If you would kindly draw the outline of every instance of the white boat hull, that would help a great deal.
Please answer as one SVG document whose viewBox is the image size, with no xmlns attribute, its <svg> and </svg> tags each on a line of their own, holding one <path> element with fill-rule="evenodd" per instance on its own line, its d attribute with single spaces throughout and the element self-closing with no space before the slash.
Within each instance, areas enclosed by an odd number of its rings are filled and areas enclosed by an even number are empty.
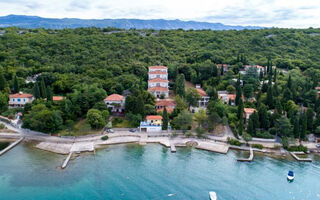
<svg viewBox="0 0 320 200">
<path fill-rule="evenodd" d="M 215 192 L 209 192 L 210 200 L 217 200 L 217 197 Z"/>
<path fill-rule="evenodd" d="M 289 181 L 293 181 L 294 180 L 294 176 L 287 176 L 287 178 Z"/>
</svg>

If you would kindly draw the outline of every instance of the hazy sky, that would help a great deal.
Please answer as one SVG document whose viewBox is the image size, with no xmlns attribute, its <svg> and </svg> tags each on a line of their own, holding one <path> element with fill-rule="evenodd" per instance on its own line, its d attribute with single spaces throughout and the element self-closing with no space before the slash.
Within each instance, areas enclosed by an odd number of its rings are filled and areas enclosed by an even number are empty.
<svg viewBox="0 0 320 200">
<path fill-rule="evenodd" d="M 123 18 L 152 19 L 172 19 L 191 20 L 211 22 L 219 22 L 231 25 L 251 25 L 285 27 L 320 27 L 320 0 L 0 0 L 0 16 L 11 14 L 36 15 L 37 16 L 55 18 L 82 18 L 86 19 Z"/>
</svg>

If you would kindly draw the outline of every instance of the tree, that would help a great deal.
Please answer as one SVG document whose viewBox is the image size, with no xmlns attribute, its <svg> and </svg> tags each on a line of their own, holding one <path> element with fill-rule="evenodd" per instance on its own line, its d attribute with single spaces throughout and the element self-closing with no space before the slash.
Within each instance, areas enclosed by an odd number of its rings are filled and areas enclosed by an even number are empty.
<svg viewBox="0 0 320 200">
<path fill-rule="evenodd" d="M 254 127 L 252 118 L 249 118 L 247 129 L 247 133 L 251 135 L 252 136 L 254 136 Z"/>
<path fill-rule="evenodd" d="M 5 78 L 2 72 L 0 72 L 0 91 L 4 91 L 7 87 L 7 83 Z"/>
<path fill-rule="evenodd" d="M 313 121 L 314 116 L 314 112 L 312 108 L 308 108 L 306 113 L 307 119 L 307 128 L 310 132 L 313 128 L 313 123 L 314 119 Z"/>
<path fill-rule="evenodd" d="M 52 102 L 53 100 L 53 94 L 52 90 L 50 86 L 48 86 L 46 90 L 46 93 L 47 97 L 46 97 L 48 102 Z"/>
<path fill-rule="evenodd" d="M 241 86 L 238 86 L 236 91 L 236 95 L 235 104 L 238 105 L 239 105 L 240 101 L 240 98 L 242 102 L 242 91 Z"/>
<path fill-rule="evenodd" d="M 105 121 L 105 120 L 102 115 L 102 113 L 98 110 L 94 109 L 90 109 L 89 111 L 88 109 L 87 116 L 87 121 L 90 125 L 92 127 L 90 128 L 97 129 L 104 127 L 106 122 Z"/>
<path fill-rule="evenodd" d="M 198 124 L 198 127 L 201 128 L 202 128 L 203 125 L 208 118 L 207 114 L 205 109 L 200 109 L 199 111 L 194 114 L 194 118 L 196 122 L 197 120 Z"/>
<path fill-rule="evenodd" d="M 33 89 L 33 94 L 36 99 L 39 99 L 41 97 L 39 87 L 37 83 L 35 83 Z"/>
<path fill-rule="evenodd" d="M 107 121 L 109 117 L 110 114 L 108 110 L 102 110 L 101 113 L 102 116 L 105 121 Z"/>
<path fill-rule="evenodd" d="M 276 128 L 278 133 L 279 133 L 280 136 L 285 137 L 291 136 L 292 130 L 292 126 L 289 119 L 285 116 L 282 116 L 277 122 Z"/>
<path fill-rule="evenodd" d="M 229 94 L 234 94 L 236 92 L 236 88 L 234 86 L 230 85 L 228 85 L 226 89 Z"/>
<path fill-rule="evenodd" d="M 252 85 L 250 84 L 245 84 L 244 88 L 243 89 L 244 96 L 247 98 L 251 98 L 253 95 L 254 89 Z"/>
<path fill-rule="evenodd" d="M 50 110 L 43 104 L 39 104 L 32 106 L 31 110 L 23 116 L 23 126 L 24 128 L 28 128 L 32 130 L 39 131 L 47 133 L 53 133 L 58 131 L 62 129 L 63 121 L 63 120 L 61 116 L 61 112 L 57 110 Z"/>
<path fill-rule="evenodd" d="M 272 108 L 274 107 L 274 103 L 273 94 L 272 86 L 269 82 L 268 86 L 269 85 L 268 87 L 267 94 L 266 104 L 270 107 L 268 108 Z"/>
<path fill-rule="evenodd" d="M 14 91 L 15 93 L 19 93 L 20 91 L 19 83 L 16 75 L 14 78 Z"/>
<path fill-rule="evenodd" d="M 176 81 L 175 82 L 174 88 L 175 94 L 180 96 L 183 97 L 185 96 L 185 78 L 184 74 L 179 74 L 177 77 Z"/>
<path fill-rule="evenodd" d="M 191 128 L 192 124 L 192 114 L 186 110 L 184 110 L 174 119 L 174 123 L 176 128 L 180 128 L 183 132 L 184 133 L 189 129 Z"/>
<path fill-rule="evenodd" d="M 242 134 L 242 137 L 246 142 L 247 143 L 252 140 L 252 136 L 249 134 L 245 132 Z"/>
<path fill-rule="evenodd" d="M 42 98 L 46 98 L 47 97 L 46 90 L 46 86 L 43 78 L 42 77 L 40 84 L 40 94 Z"/>
<path fill-rule="evenodd" d="M 2 113 L 8 110 L 8 96 L 3 93 L 0 91 L 0 113 Z"/>
<path fill-rule="evenodd" d="M 238 106 L 237 116 L 239 120 L 243 118 L 244 108 L 243 102 L 241 98 Z"/>
<path fill-rule="evenodd" d="M 269 128 L 269 123 L 267 106 L 263 104 L 261 104 L 258 109 L 258 112 L 260 124 L 260 128 L 262 128 L 266 130 Z"/>
<path fill-rule="evenodd" d="M 298 116 L 294 116 L 293 121 L 293 135 L 295 138 L 299 138 L 299 128 L 300 128 L 299 124 L 299 120 Z"/>
<path fill-rule="evenodd" d="M 198 104 L 198 102 L 200 98 L 200 96 L 195 88 L 189 88 L 186 93 L 186 94 L 185 98 L 190 107 L 193 106 L 191 107 L 196 107 Z"/>
<path fill-rule="evenodd" d="M 162 122 L 162 130 L 167 130 L 168 128 L 168 122 L 169 118 L 168 120 L 168 115 L 166 107 L 165 106 L 162 114 L 163 119 Z"/>
<path fill-rule="evenodd" d="M 300 124 L 301 122 L 300 127 L 300 137 L 298 138 L 303 139 L 307 138 L 306 137 L 307 127 L 307 115 L 305 113 L 301 113 L 300 118 Z"/>
</svg>

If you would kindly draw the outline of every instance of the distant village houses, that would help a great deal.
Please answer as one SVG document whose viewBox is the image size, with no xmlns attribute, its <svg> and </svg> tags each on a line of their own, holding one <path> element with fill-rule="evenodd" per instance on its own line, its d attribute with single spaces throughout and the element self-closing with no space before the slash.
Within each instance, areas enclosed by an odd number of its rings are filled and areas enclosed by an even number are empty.
<svg viewBox="0 0 320 200">
<path fill-rule="evenodd" d="M 162 130 L 162 116 L 158 115 L 147 115 L 146 118 L 146 120 L 141 122 L 139 128 L 140 132 L 161 132 Z"/>
<path fill-rule="evenodd" d="M 166 108 L 167 112 L 170 113 L 173 111 L 176 106 L 176 102 L 172 99 L 160 99 L 156 101 L 156 108 L 157 112 L 163 112 L 164 108 Z"/>
</svg>

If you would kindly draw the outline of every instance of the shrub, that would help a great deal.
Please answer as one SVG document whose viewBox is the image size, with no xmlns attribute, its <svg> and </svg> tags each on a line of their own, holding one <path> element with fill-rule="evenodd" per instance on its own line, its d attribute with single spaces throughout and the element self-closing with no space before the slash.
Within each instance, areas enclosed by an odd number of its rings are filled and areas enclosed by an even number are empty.
<svg viewBox="0 0 320 200">
<path fill-rule="evenodd" d="M 274 137 L 268 132 L 266 131 L 260 131 L 256 133 L 256 137 L 258 138 L 271 139 Z"/>
<path fill-rule="evenodd" d="M 288 149 L 288 151 L 294 152 L 294 151 L 298 152 L 302 152 L 307 153 L 308 149 L 308 148 L 302 145 L 298 145 L 300 146 L 290 146 Z"/>
<path fill-rule="evenodd" d="M 202 137 L 205 132 L 205 129 L 199 127 L 198 126 L 195 130 L 197 134 L 197 137 L 200 138 Z"/>
<path fill-rule="evenodd" d="M 105 140 L 104 141 L 108 139 L 108 136 L 106 135 L 104 136 L 103 137 L 102 135 L 101 140 Z"/>
<path fill-rule="evenodd" d="M 5 125 L 1 124 L 0 125 L 0 129 L 5 129 L 7 127 Z"/>
<path fill-rule="evenodd" d="M 227 139 L 227 141 L 230 145 L 241 146 L 242 144 L 239 140 L 230 138 L 229 136 Z"/>
<path fill-rule="evenodd" d="M 252 148 L 263 149 L 263 145 L 259 144 L 252 144 Z"/>
<path fill-rule="evenodd" d="M 185 133 L 185 136 L 188 137 L 192 137 L 193 135 L 193 133 L 192 132 L 189 132 Z"/>
</svg>

